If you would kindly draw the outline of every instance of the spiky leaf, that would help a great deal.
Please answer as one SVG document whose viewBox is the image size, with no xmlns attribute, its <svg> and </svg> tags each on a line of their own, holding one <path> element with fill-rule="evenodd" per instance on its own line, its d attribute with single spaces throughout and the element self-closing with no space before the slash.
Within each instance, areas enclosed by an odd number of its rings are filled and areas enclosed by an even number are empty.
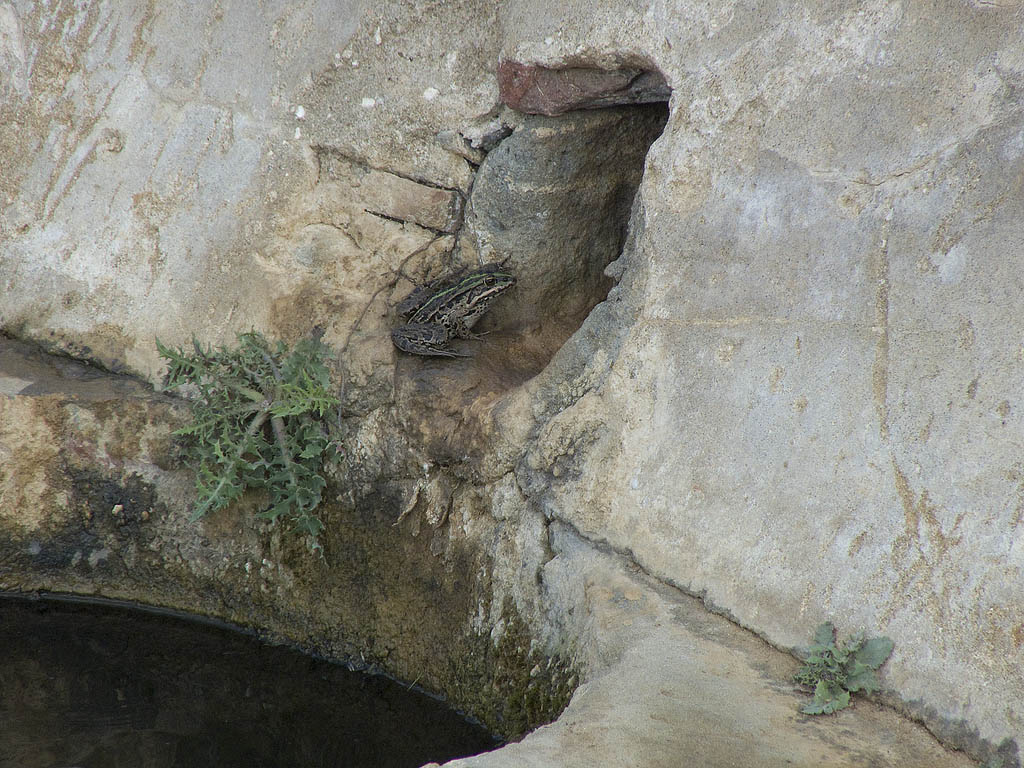
<svg viewBox="0 0 1024 768">
<path fill-rule="evenodd" d="M 239 497 L 248 488 L 267 488 L 272 504 L 263 516 L 270 518 L 288 517 L 299 531 L 316 537 L 324 526 L 311 512 L 319 505 L 326 482 L 320 473 L 329 446 L 336 445 L 329 437 L 329 415 L 339 403 L 328 391 L 330 376 L 324 361 L 328 352 L 319 341 L 304 340 L 290 352 L 282 341 L 272 345 L 260 334 L 254 331 L 239 335 L 237 348 L 204 348 L 194 337 L 191 350 L 169 348 L 157 340 L 158 352 L 167 360 L 166 389 L 186 388 L 192 395 L 193 421 L 175 433 L 181 440 L 182 454 L 196 472 L 199 499 L 191 520 L 222 508 Z"/>
</svg>

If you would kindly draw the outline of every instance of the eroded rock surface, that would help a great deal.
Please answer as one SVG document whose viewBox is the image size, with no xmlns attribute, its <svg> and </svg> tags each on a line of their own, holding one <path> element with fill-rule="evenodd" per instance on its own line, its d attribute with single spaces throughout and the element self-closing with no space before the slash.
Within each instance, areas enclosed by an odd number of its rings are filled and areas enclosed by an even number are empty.
<svg viewBox="0 0 1024 768">
<path fill-rule="evenodd" d="M 224 341 L 251 326 L 292 341 L 319 328 L 338 353 L 350 445 L 331 547 L 364 541 L 368 569 L 387 568 L 374 551 L 418 558 L 428 587 L 451 592 L 463 630 L 498 648 L 510 615 L 522 617 L 518 657 L 587 660 L 580 607 L 544 580 L 552 524 L 569 524 L 585 540 L 627 556 L 656 581 L 684 589 L 781 648 L 800 646 L 820 621 L 892 637 L 897 648 L 882 672 L 886 699 L 974 757 L 1017 765 L 1024 726 L 1024 559 L 1021 506 L 1021 290 L 1024 48 L 1018 7 L 983 3 L 658 3 L 517 2 L 294 4 L 240 15 L 206 6 L 0 4 L 0 93 L 0 326 L 4 332 L 157 381 L 161 372 L 152 339 Z M 4 441 L 38 445 L 37 461 L 13 460 L 5 470 L 3 525 L 17 537 L 77 525 L 64 551 L 83 555 L 38 572 L 20 549 L 4 585 L 46 585 L 67 569 L 66 589 L 117 591 L 101 574 L 157 535 L 170 589 L 182 578 L 207 597 L 200 610 L 285 623 L 371 647 L 401 675 L 423 664 L 438 683 L 463 696 L 428 648 L 446 636 L 439 621 L 414 650 L 391 650 L 374 625 L 418 633 L 430 599 L 383 600 L 374 591 L 321 593 L 302 547 L 226 515 L 189 529 L 169 506 L 166 538 L 139 518 L 91 564 L 79 498 L 106 505 L 109 478 L 142 506 L 158 459 L 148 443 L 117 458 L 96 447 L 95 420 L 111 426 L 131 416 L 18 398 L 5 404 Z M 550 71 L 657 71 L 672 90 L 667 125 L 649 153 L 627 233 L 608 220 L 591 262 L 558 259 L 592 250 L 569 202 L 557 208 L 560 151 L 608 115 L 522 118 L 501 107 L 496 67 L 502 59 Z M 519 301 L 495 306 L 490 335 L 467 362 L 398 358 L 388 340 L 393 304 L 418 281 L 499 251 L 512 251 L 525 280 Z M 529 196 L 502 188 L 536 157 L 516 158 L 533 133 L 552 162 L 547 182 Z M 251 594 L 216 590 L 215 551 L 232 567 L 269 575 Z M 115 474 L 57 479 L 38 469 L 78 457 Z M 598 159 L 630 137 L 611 125 L 587 140 Z M 332 629 L 288 607 L 314 603 L 339 606 Z M 610 204 L 599 216 L 622 210 L 623 192 L 587 197 Z M 55 418 L 76 451 L 47 436 Z M 178 489 L 156 497 L 181 506 L 188 483 Z M 237 49 L 255 51 L 240 78 Z M 564 221 L 543 221 L 545 199 Z M 546 322 L 563 311 L 583 324 Z"/>
<path fill-rule="evenodd" d="M 757 766 L 767 768 L 831 766 L 903 766 L 966 767 L 975 764 L 965 756 L 944 750 L 921 726 L 911 724 L 889 709 L 863 702 L 828 719 L 801 715 L 793 701 L 800 699 L 790 680 L 798 664 L 723 618 L 709 614 L 697 600 L 651 583 L 617 558 L 596 553 L 569 530 L 556 526 L 552 538 L 558 556 L 544 568 L 553 583 L 581 580 L 582 602 L 593 623 L 591 657 L 597 661 L 560 720 L 499 751 L 445 763 L 450 768 L 472 768 L 633 765 L 649 768 Z"/>
<path fill-rule="evenodd" d="M 359 667 L 383 671 L 447 695 L 451 704 L 476 715 L 494 732 L 516 735 L 555 716 L 565 706 L 575 675 L 569 650 L 537 645 L 506 584 L 491 581 L 497 555 L 525 564 L 539 561 L 542 537 L 522 506 L 523 520 L 507 508 L 505 520 L 494 519 L 484 492 L 435 473 L 422 488 L 393 465 L 384 477 L 375 465 L 331 485 L 320 513 L 327 524 L 321 556 L 312 554 L 304 541 L 282 529 L 260 524 L 255 514 L 266 502 L 257 493 L 194 526 L 185 513 L 194 500 L 193 477 L 177 463 L 171 431 L 188 420 L 183 402 L 153 393 L 148 387 L 73 361 L 50 358 L 21 343 L 0 339 L 0 528 L 0 587 L 21 592 L 52 591 L 102 595 L 216 617 Z M 504 542 L 495 550 L 479 546 L 479 538 Z"/>
<path fill-rule="evenodd" d="M 482 489 L 455 485 L 439 474 L 420 488 L 405 515 L 391 519 L 402 484 L 378 485 L 352 511 L 340 497 L 320 510 L 328 525 L 320 560 L 276 529 L 258 525 L 251 513 L 256 498 L 211 516 L 200 527 L 186 523 L 181 508 L 191 477 L 174 466 L 169 430 L 186 416 L 182 404 L 146 391 L 146 387 L 72 361 L 48 358 L 21 343 L 0 341 L 0 418 L 23 429 L 4 433 L 0 446 L 8 470 L 0 477 L 6 537 L 0 545 L 0 576 L 5 589 L 97 594 L 214 616 L 355 665 L 390 671 L 439 691 L 509 736 L 558 715 L 574 690 L 573 703 L 557 722 L 502 750 L 450 763 L 455 766 L 639 764 L 670 767 L 684 758 L 715 767 L 750 758 L 758 765 L 851 765 L 963 767 L 971 761 L 945 751 L 926 731 L 886 709 L 864 702 L 834 719 L 810 718 L 797 712 L 806 695 L 790 681 L 797 662 L 704 608 L 700 602 L 643 575 L 634 563 L 582 539 L 564 523 L 547 524 L 531 512 L 524 496 L 502 481 Z M 529 579 L 543 586 L 535 607 L 551 612 L 573 652 L 554 656 L 519 614 L 513 596 L 506 594 L 493 617 L 481 615 L 520 575 L 519 600 Z M 39 466 L 47 482 L 33 485 L 17 467 Z M 495 542 L 493 551 L 472 546 L 483 536 Z"/>
</svg>

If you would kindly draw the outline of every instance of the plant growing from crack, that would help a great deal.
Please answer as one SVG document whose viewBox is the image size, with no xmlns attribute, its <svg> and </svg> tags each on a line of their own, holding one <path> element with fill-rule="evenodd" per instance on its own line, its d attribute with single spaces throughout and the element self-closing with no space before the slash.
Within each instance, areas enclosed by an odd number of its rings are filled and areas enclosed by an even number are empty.
<svg viewBox="0 0 1024 768">
<path fill-rule="evenodd" d="M 273 346 L 257 331 L 240 334 L 236 348 L 204 349 L 193 336 L 192 350 L 166 348 L 157 338 L 157 350 L 169 364 L 164 383 L 167 390 L 182 388 L 192 396 L 192 423 L 176 431 L 185 461 L 194 469 L 199 498 L 190 518 L 192 522 L 229 504 L 249 488 L 267 489 L 271 503 L 260 515 L 272 521 L 285 516 L 298 532 L 310 535 L 313 549 L 319 548 L 318 537 L 324 525 L 315 514 L 326 482 L 321 472 L 330 448 L 338 449 L 328 430 L 329 416 L 340 404 L 329 392 L 328 349 L 317 339 L 300 340 L 292 350 L 280 340 Z"/>
<path fill-rule="evenodd" d="M 817 627 L 804 664 L 794 677 L 796 683 L 813 689 L 814 699 L 800 709 L 804 714 L 829 714 L 849 706 L 851 693 L 859 691 L 869 693 L 879 689 L 876 672 L 891 654 L 894 645 L 892 640 L 886 637 L 867 639 L 860 633 L 851 636 L 846 643 L 837 645 L 834 627 L 829 621 Z"/>
</svg>

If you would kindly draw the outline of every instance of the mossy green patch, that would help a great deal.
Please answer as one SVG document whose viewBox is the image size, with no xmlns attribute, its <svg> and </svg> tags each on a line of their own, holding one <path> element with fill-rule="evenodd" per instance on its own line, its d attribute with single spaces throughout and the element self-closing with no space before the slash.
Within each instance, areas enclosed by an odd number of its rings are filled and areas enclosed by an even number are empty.
<svg viewBox="0 0 1024 768">
<path fill-rule="evenodd" d="M 462 657 L 452 656 L 452 679 L 459 697 L 476 703 L 468 709 L 491 730 L 510 740 L 516 739 L 528 732 L 557 718 L 567 706 L 578 683 L 578 675 L 572 660 L 571 650 L 553 654 L 545 653 L 533 639 L 529 626 L 509 603 L 505 602 L 502 607 L 499 636 L 496 643 L 489 633 L 475 635 L 477 653 Z M 466 682 L 479 681 L 475 691 L 465 691 Z"/>
</svg>

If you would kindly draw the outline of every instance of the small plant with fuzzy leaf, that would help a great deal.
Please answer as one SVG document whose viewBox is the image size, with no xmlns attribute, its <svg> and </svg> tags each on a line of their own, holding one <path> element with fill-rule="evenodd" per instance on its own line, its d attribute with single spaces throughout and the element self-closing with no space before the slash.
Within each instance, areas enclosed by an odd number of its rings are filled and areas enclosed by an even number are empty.
<svg viewBox="0 0 1024 768">
<path fill-rule="evenodd" d="M 851 636 L 846 643 L 837 645 L 834 626 L 830 623 L 824 623 L 817 628 L 804 665 L 794 676 L 796 683 L 813 689 L 814 699 L 800 709 L 804 714 L 829 714 L 849 706 L 851 693 L 861 691 L 869 693 L 879 689 L 876 672 L 891 654 L 894 645 L 891 639 L 884 637 L 865 639 L 862 634 Z"/>
<path fill-rule="evenodd" d="M 239 334 L 237 348 L 204 349 L 194 337 L 191 351 L 166 347 L 157 339 L 158 352 L 168 362 L 165 389 L 184 388 L 192 397 L 192 422 L 177 431 L 185 460 L 195 471 L 199 500 L 191 516 L 192 522 L 229 504 L 249 488 L 267 489 L 272 503 L 261 515 L 273 521 L 283 516 L 292 522 L 296 530 L 311 537 L 313 549 L 324 524 L 313 512 L 319 505 L 326 482 L 321 473 L 329 448 L 335 445 L 328 432 L 329 417 L 340 401 L 328 393 L 329 375 L 325 362 L 329 351 L 316 339 L 302 340 L 291 350 L 282 341 L 273 346 L 257 331 Z"/>
</svg>

